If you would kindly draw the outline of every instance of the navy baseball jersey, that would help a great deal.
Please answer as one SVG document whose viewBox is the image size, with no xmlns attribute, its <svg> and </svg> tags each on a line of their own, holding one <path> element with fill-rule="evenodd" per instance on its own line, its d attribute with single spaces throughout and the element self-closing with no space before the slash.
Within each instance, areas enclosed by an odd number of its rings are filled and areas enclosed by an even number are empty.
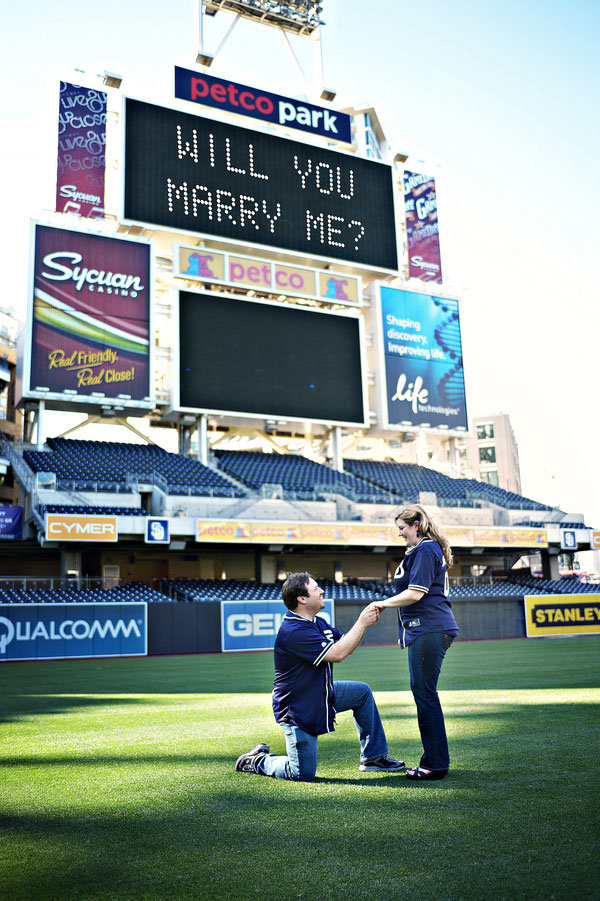
<svg viewBox="0 0 600 901">
<path fill-rule="evenodd" d="M 398 608 L 400 645 L 405 648 L 421 634 L 429 632 L 445 632 L 454 635 L 458 634 L 458 627 L 448 600 L 449 589 L 447 567 L 441 547 L 435 540 L 423 539 L 416 546 L 409 548 L 394 575 L 394 590 L 396 595 L 409 588 L 425 592 L 422 598 L 412 605 Z"/>
<path fill-rule="evenodd" d="M 277 635 L 274 647 L 275 676 L 273 695 L 273 709 L 276 722 L 294 725 L 315 736 L 333 731 L 336 714 L 331 663 L 322 660 L 334 643 L 342 637 L 342 633 L 330 625 L 321 617 L 317 616 L 311 621 L 289 610 L 283 620 Z"/>
</svg>

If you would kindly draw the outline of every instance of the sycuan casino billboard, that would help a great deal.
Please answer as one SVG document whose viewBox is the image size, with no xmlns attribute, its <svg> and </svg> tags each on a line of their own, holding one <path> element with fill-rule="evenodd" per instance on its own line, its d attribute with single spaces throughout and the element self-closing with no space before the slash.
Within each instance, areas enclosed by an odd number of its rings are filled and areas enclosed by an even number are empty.
<svg viewBox="0 0 600 901">
<path fill-rule="evenodd" d="M 36 224 L 33 239 L 34 246 L 29 315 L 31 334 L 29 366 L 25 361 L 23 396 L 44 397 L 80 405 L 82 401 L 102 404 L 107 399 L 117 399 L 125 407 L 151 407 L 149 346 L 151 281 L 149 243 L 108 237 Z"/>
<path fill-rule="evenodd" d="M 157 225 L 173 231 L 186 231 L 367 266 L 396 273 L 398 264 L 392 174 L 391 167 L 382 163 L 127 98 L 125 109 L 125 171 L 124 220 Z"/>
<path fill-rule="evenodd" d="M 381 334 L 380 346 L 383 358 L 383 417 L 385 426 L 425 426 L 464 431 L 467 427 L 467 419 L 458 300 L 395 289 L 381 285 L 380 290 L 380 309 L 379 326 Z"/>
</svg>

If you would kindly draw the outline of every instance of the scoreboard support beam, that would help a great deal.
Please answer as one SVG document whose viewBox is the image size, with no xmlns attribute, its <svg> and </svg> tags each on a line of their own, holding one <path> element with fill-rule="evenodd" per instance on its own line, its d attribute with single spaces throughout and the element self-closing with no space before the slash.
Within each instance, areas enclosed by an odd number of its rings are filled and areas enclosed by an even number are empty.
<svg viewBox="0 0 600 901">
<path fill-rule="evenodd" d="M 197 458 L 204 466 L 208 466 L 208 417 L 205 412 L 198 417 L 197 424 Z"/>
<path fill-rule="evenodd" d="M 334 426 L 331 431 L 332 460 L 335 471 L 343 472 L 343 459 L 342 436 L 342 428 L 339 426 Z"/>
</svg>

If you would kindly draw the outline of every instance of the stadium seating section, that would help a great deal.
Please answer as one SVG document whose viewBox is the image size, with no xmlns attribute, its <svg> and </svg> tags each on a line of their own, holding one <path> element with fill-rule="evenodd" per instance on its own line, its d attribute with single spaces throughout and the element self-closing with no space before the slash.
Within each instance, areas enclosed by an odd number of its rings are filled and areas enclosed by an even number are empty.
<svg viewBox="0 0 600 901">
<path fill-rule="evenodd" d="M 180 579 L 161 580 L 158 590 L 139 583 L 131 583 L 110 589 L 92 588 L 23 588 L 5 587 L 0 580 L 0 603 L 8 604 L 31 603 L 88 603 L 145 601 L 151 603 L 166 603 L 183 600 L 190 603 L 232 600 L 281 600 L 281 582 L 271 584 L 237 580 Z M 450 599 L 521 599 L 526 595 L 598 593 L 598 585 L 581 583 L 577 578 L 566 577 L 556 580 L 550 580 L 531 577 L 522 580 L 466 583 L 450 587 Z M 370 581 L 339 584 L 331 580 L 320 579 L 319 584 L 324 590 L 326 599 L 356 602 L 366 604 L 373 600 L 393 594 L 393 586 L 387 583 Z"/>
<path fill-rule="evenodd" d="M 318 499 L 327 493 L 340 493 L 359 503 L 418 503 L 421 491 L 435 493 L 438 505 L 470 507 L 492 504 L 508 509 L 547 511 L 552 508 L 504 489 L 471 479 L 453 478 L 419 465 L 346 459 L 343 473 L 300 456 L 243 451 L 214 450 L 215 467 L 206 466 L 186 456 L 170 453 L 156 446 L 53 438 L 48 440 L 49 451 L 24 450 L 23 459 L 34 472 L 52 472 L 56 474 L 58 488 L 97 491 L 127 491 L 132 482 L 158 477 L 165 486 L 168 493 L 240 498 L 258 491 L 266 484 L 280 485 L 287 496 L 308 500 Z"/>
<path fill-rule="evenodd" d="M 46 505 L 40 504 L 37 509 L 42 518 L 45 513 L 54 514 L 71 514 L 133 516 L 146 516 L 150 514 L 145 509 L 137 507 L 96 506 L 68 505 L 50 504 Z"/>
<path fill-rule="evenodd" d="M 390 502 L 390 492 L 384 488 L 367 482 L 347 472 L 342 473 L 301 456 L 259 453 L 250 451 L 235 451 L 215 450 L 215 456 L 222 471 L 233 476 L 251 489 L 258 490 L 265 484 L 280 484 L 285 491 L 295 493 L 296 497 L 303 499 L 312 499 L 315 493 L 324 492 L 337 492 L 350 496 L 358 502 Z"/>
<path fill-rule="evenodd" d="M 154 445 L 147 446 L 117 442 L 105 442 L 49 438 L 47 443 L 51 451 L 24 451 L 23 457 L 33 472 L 52 472 L 57 475 L 57 488 L 64 487 L 77 490 L 126 491 L 132 480 L 139 481 L 145 479 L 151 481 L 154 474 L 162 478 L 170 494 L 193 494 L 202 496 L 243 497 L 244 493 L 218 472 L 186 456 L 170 453 Z"/>
<path fill-rule="evenodd" d="M 405 464 L 349 459 L 344 461 L 344 468 L 360 478 L 395 494 L 402 503 L 419 503 L 419 492 L 432 492 L 436 494 L 438 504 L 444 506 L 477 506 L 477 501 L 486 501 L 508 509 L 541 510 L 549 510 L 553 508 L 489 484 L 471 479 L 451 478 L 439 472 L 414 464 Z"/>
<path fill-rule="evenodd" d="M 100 588 L 28 588 L 22 589 L 5 587 L 0 581 L 0 603 L 7 604 L 42 604 L 65 603 L 123 603 L 144 601 L 149 602 L 168 602 L 169 598 L 157 591 L 141 583 L 133 583 L 113 588 L 109 590 Z"/>
</svg>

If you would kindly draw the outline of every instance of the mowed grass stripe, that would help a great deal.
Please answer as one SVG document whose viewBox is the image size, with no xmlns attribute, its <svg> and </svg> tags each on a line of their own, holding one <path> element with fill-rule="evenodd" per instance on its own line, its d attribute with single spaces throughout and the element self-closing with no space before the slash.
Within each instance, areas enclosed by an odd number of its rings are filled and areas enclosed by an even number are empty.
<svg viewBox="0 0 600 901">
<path fill-rule="evenodd" d="M 283 737 L 270 712 L 271 654 L 247 654 L 127 660 L 8 664 L 0 667 L 2 841 L 0 845 L 0 897 L 10 899 L 146 899 L 421 898 L 598 898 L 598 750 L 600 639 L 588 636 L 576 639 L 459 643 L 450 650 L 439 681 L 454 764 L 450 777 L 442 782 L 415 786 L 400 775 L 359 774 L 356 734 L 350 714 L 341 714 L 335 734 L 320 738 L 317 782 L 297 784 L 233 773 L 236 756 L 260 739 L 283 751 Z M 393 754 L 417 763 L 420 746 L 414 706 L 408 687 L 406 655 L 395 648 L 366 648 L 335 667 L 335 677 L 365 680 L 374 686 Z"/>
</svg>

